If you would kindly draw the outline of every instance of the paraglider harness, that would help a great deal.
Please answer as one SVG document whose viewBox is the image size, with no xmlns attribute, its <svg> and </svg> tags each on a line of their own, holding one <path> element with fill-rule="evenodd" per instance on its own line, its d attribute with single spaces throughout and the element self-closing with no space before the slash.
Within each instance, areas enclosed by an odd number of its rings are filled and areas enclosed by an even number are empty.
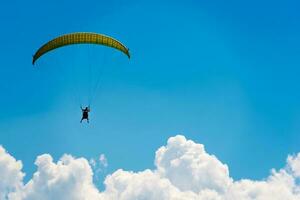
<svg viewBox="0 0 300 200">
<path fill-rule="evenodd" d="M 81 124 L 82 120 L 86 119 L 89 124 L 89 118 L 88 114 L 90 111 L 90 106 L 87 107 L 83 109 L 81 105 L 80 107 L 82 111 L 82 118 L 80 122 Z"/>
</svg>

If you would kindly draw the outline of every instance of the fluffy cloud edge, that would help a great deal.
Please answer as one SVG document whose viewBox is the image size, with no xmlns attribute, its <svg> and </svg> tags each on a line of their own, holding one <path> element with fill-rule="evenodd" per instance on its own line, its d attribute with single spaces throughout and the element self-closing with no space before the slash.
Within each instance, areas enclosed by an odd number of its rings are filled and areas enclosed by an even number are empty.
<svg viewBox="0 0 300 200">
<path fill-rule="evenodd" d="M 37 170 L 31 179 L 26 183 L 23 182 L 22 162 L 17 160 L 12 156 L 0 145 L 0 199 L 19 200 L 46 200 L 50 199 L 65 200 L 69 199 L 80 200 L 113 200 L 117 199 L 124 200 L 138 199 L 149 200 L 155 199 L 170 200 L 254 200 L 283 200 L 300 200 L 300 187 L 299 183 L 300 171 L 300 153 L 287 156 L 286 166 L 279 170 L 272 169 L 270 175 L 262 180 L 251 180 L 247 179 L 239 180 L 233 180 L 229 175 L 229 167 L 220 161 L 217 157 L 206 152 L 203 144 L 198 144 L 191 140 L 187 140 L 182 134 L 169 138 L 166 145 L 161 147 L 156 151 L 155 158 L 156 169 L 152 170 L 147 169 L 139 172 L 127 171 L 120 169 L 107 176 L 104 182 L 105 188 L 102 192 L 96 187 L 93 181 L 95 174 L 95 160 L 88 160 L 84 158 L 76 158 L 70 155 L 63 155 L 56 163 L 49 154 L 39 155 L 36 160 Z M 103 153 L 97 158 L 100 165 L 107 167 L 107 159 Z"/>
</svg>

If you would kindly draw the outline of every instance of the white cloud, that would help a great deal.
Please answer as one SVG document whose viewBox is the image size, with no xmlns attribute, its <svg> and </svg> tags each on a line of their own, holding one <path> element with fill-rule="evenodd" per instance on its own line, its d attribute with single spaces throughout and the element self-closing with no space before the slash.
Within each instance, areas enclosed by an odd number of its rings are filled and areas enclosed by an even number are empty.
<svg viewBox="0 0 300 200">
<path fill-rule="evenodd" d="M 202 144 L 197 144 L 190 140 L 186 140 L 184 136 L 177 136 L 169 139 L 167 145 L 161 148 L 156 152 L 156 156 L 155 163 L 157 167 L 157 170 L 161 177 L 164 177 L 171 181 L 171 183 L 179 189 L 183 191 L 192 191 L 196 193 L 200 192 L 206 189 L 211 189 L 215 190 L 219 193 L 224 193 L 228 187 L 232 182 L 232 180 L 229 176 L 229 171 L 227 165 L 221 163 L 215 156 L 207 154 Z"/>
<path fill-rule="evenodd" d="M 152 170 L 147 169 L 140 172 L 125 171 L 120 169 L 112 174 L 107 176 L 104 182 L 105 186 L 105 191 L 99 191 L 93 183 L 93 171 L 91 167 L 97 162 L 91 159 L 90 163 L 84 158 L 75 158 L 69 155 L 64 155 L 58 162 L 54 162 L 51 156 L 47 154 L 42 155 L 38 157 L 35 163 L 38 168 L 32 179 L 28 183 L 24 184 L 22 182 L 23 173 L 21 172 L 22 164 L 9 155 L 3 148 L 0 148 L 0 193 L 2 200 L 7 194 L 10 200 L 49 200 L 47 199 L 67 200 L 71 199 L 78 200 L 158 200 L 268 200 L 300 200 L 300 185 L 298 185 L 300 172 L 300 154 L 292 156 L 288 156 L 286 166 L 278 171 L 272 169 L 270 175 L 266 179 L 257 181 L 249 180 L 238 180 L 234 181 L 229 175 L 229 170 L 227 165 L 218 160 L 216 156 L 208 154 L 205 150 L 204 145 L 188 140 L 183 136 L 170 137 L 166 145 L 157 150 L 155 160 L 156 169 Z M 103 166 L 107 165 L 107 159 L 104 155 L 99 157 L 99 161 Z M 11 179 L 7 174 L 12 174 L 15 178 Z"/>
<path fill-rule="evenodd" d="M 295 177 L 300 177 L 300 153 L 298 153 L 297 156 L 288 156 L 287 163 L 288 161 L 288 166 L 289 166 L 292 172 Z"/>
<path fill-rule="evenodd" d="M 45 154 L 38 157 L 35 163 L 38 168 L 32 179 L 21 189 L 11 195 L 11 200 L 54 200 L 65 200 L 69 199 L 76 200 L 82 200 L 99 199 L 99 193 L 92 181 L 93 172 L 92 172 L 91 168 L 86 159 L 82 158 L 78 158 L 76 159 L 69 155 L 65 155 L 56 163 L 54 163 L 52 158 L 49 154 Z"/>
<path fill-rule="evenodd" d="M 22 180 L 24 175 L 21 171 L 22 167 L 22 165 L 21 161 L 15 161 L 17 160 L 10 155 L 9 155 L 1 145 L 0 148 L 0 199 L 6 199 L 9 193 L 10 193 L 18 189 L 22 186 Z"/>
</svg>

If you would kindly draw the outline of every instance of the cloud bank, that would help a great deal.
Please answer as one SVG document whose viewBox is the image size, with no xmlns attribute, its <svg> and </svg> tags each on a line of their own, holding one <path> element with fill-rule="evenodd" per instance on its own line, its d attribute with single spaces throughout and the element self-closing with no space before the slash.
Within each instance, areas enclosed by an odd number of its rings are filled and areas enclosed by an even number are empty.
<svg viewBox="0 0 300 200">
<path fill-rule="evenodd" d="M 241 180 L 234 180 L 230 177 L 228 166 L 220 161 L 217 157 L 206 152 L 204 146 L 187 139 L 183 136 L 179 135 L 174 137 L 169 138 L 166 145 L 161 147 L 156 151 L 155 158 L 155 164 L 156 168 L 153 170 L 148 169 L 139 172 L 127 171 L 120 169 L 107 176 L 104 182 L 105 188 L 102 192 L 96 187 L 93 181 L 93 164 L 84 158 L 76 158 L 70 155 L 64 155 L 59 161 L 54 162 L 50 154 L 45 154 L 37 157 L 36 161 L 37 169 L 32 178 L 25 184 L 23 180 L 22 163 L 10 155 L 4 148 L 0 146 L 0 199 L 9 200 L 83 200 L 300 200 L 300 153 L 296 155 L 288 156 L 286 164 L 283 168 L 277 171 L 272 169 L 270 175 L 264 179 L 258 181 L 245 179 Z M 104 155 L 99 158 L 103 165 L 107 165 L 107 160 Z"/>
</svg>

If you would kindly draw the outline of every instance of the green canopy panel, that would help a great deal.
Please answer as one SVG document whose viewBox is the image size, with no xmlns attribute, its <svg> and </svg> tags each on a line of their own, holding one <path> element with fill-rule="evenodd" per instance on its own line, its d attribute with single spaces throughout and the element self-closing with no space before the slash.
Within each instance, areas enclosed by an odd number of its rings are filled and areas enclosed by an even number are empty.
<svg viewBox="0 0 300 200">
<path fill-rule="evenodd" d="M 63 35 L 56 38 L 48 42 L 38 49 L 36 53 L 34 54 L 32 62 L 33 66 L 36 61 L 40 57 L 48 52 L 58 48 L 70 45 L 81 44 L 93 44 L 102 45 L 117 49 L 125 54 L 130 58 L 129 49 L 120 42 L 113 38 L 102 34 L 94 33 L 80 32 L 76 32 L 78 33 L 72 33 Z"/>
</svg>

